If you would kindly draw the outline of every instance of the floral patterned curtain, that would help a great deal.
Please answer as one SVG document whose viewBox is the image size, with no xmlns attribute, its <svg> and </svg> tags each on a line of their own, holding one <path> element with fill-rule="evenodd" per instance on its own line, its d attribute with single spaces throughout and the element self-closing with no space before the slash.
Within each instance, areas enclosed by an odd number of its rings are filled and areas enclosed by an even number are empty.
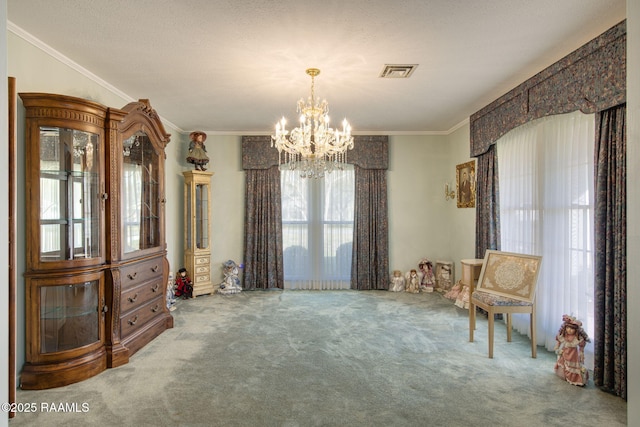
<svg viewBox="0 0 640 427">
<path fill-rule="evenodd" d="M 594 383 L 603 389 L 626 399 L 627 391 L 626 381 L 627 359 L 626 347 L 627 327 L 626 302 L 626 142 L 625 124 L 626 105 L 624 104 L 596 114 L 595 167 L 596 202 L 595 221 L 595 300 L 594 305 L 595 323 L 594 356 L 595 360 L 594 373 Z"/>
<path fill-rule="evenodd" d="M 477 158 L 476 185 L 476 242 L 475 255 L 477 259 L 483 259 L 487 249 L 496 250 L 500 250 L 500 230 L 499 197 L 498 160 L 496 154 L 496 146 L 492 145 L 485 153 Z"/>
<path fill-rule="evenodd" d="M 365 169 L 356 165 L 355 170 L 355 212 L 353 249 L 351 275 L 351 288 L 359 290 L 387 290 L 389 285 L 388 219 L 387 200 L 387 184 L 386 169 Z"/>
<path fill-rule="evenodd" d="M 249 290 L 279 288 L 284 288 L 283 248 L 282 243 L 282 224 L 280 176 L 277 165 L 267 169 L 254 169 L 245 171 L 246 183 L 245 204 L 246 208 L 245 219 L 245 240 L 244 244 L 245 266 L 243 288 Z"/>
</svg>

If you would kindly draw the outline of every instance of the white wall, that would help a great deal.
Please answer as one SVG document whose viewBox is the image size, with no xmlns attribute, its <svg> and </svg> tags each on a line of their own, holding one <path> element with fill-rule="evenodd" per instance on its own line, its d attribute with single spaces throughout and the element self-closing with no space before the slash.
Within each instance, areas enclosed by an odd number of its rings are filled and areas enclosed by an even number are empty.
<svg viewBox="0 0 640 427">
<path fill-rule="evenodd" d="M 239 264 L 244 264 L 243 253 L 244 223 L 244 200 L 245 182 L 241 159 L 241 136 L 215 136 L 208 136 L 206 145 L 210 160 L 208 171 L 214 172 L 211 183 L 212 197 L 212 236 L 211 245 L 212 251 L 211 262 L 213 283 L 218 284 L 223 281 L 222 262 L 232 259 Z"/>
<path fill-rule="evenodd" d="M 452 211 L 450 220 L 453 225 L 451 232 L 451 252 L 456 260 L 456 272 L 461 273 L 460 259 L 471 259 L 475 258 L 475 222 L 476 208 L 457 208 Z M 448 136 L 448 142 L 450 146 L 452 159 L 454 164 L 464 163 L 473 160 L 470 157 L 470 125 L 466 124 Z M 452 179 L 455 184 L 455 169 L 449 173 L 453 174 Z M 456 274 L 456 280 L 460 278 L 459 274 Z"/>
<path fill-rule="evenodd" d="M 444 195 L 444 184 L 453 175 L 449 150 L 445 136 L 390 136 L 389 142 L 388 198 L 390 271 L 399 270 L 406 272 L 411 269 L 417 269 L 419 260 L 424 257 L 434 260 L 452 260 L 450 250 L 449 219 L 451 207 L 456 205 L 454 200 L 446 201 Z"/>
</svg>

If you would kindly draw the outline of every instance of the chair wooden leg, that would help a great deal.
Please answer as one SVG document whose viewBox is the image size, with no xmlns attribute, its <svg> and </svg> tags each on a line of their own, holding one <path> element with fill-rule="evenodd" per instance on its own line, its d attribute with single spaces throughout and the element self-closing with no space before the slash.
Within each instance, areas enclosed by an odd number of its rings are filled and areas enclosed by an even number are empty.
<svg viewBox="0 0 640 427">
<path fill-rule="evenodd" d="M 469 342 L 473 342 L 474 341 L 475 319 L 475 314 L 476 310 L 475 305 L 470 302 L 469 305 Z"/>
<path fill-rule="evenodd" d="M 511 313 L 507 313 L 506 315 L 507 317 L 506 321 L 507 333 L 507 342 L 511 342 L 512 340 L 512 315 Z"/>
<path fill-rule="evenodd" d="M 494 334 L 494 314 L 492 310 L 489 310 L 488 315 L 488 333 L 489 341 L 488 339 L 489 353 L 489 358 L 493 358 L 493 354 Z"/>
<path fill-rule="evenodd" d="M 537 351 L 536 330 L 536 322 L 535 305 L 530 316 L 531 328 L 531 338 L 532 354 L 532 358 L 536 358 L 537 356 Z"/>
</svg>

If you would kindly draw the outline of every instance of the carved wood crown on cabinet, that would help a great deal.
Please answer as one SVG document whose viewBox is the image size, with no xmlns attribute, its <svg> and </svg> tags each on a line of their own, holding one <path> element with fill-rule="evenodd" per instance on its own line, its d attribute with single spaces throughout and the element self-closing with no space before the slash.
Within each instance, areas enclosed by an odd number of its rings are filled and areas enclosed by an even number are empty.
<svg viewBox="0 0 640 427">
<path fill-rule="evenodd" d="M 106 369 L 128 363 L 129 357 L 174 323 L 167 308 L 165 292 L 169 268 L 166 257 L 164 175 L 165 149 L 170 137 L 148 100 L 133 102 L 120 109 L 109 108 L 92 101 L 61 95 L 38 93 L 21 93 L 26 119 L 26 183 L 26 237 L 27 255 L 25 276 L 26 294 L 26 362 L 21 373 L 21 388 L 26 389 L 43 389 L 61 386 L 84 380 Z"/>
</svg>

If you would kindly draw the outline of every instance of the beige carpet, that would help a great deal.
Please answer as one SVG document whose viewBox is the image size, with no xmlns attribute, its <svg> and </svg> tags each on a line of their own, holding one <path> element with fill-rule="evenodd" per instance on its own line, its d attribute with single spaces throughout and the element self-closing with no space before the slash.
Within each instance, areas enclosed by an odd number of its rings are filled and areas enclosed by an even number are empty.
<svg viewBox="0 0 640 427">
<path fill-rule="evenodd" d="M 76 412 L 18 414 L 9 424 L 13 426 L 258 426 L 619 426 L 626 425 L 626 401 L 596 389 L 591 381 L 585 389 L 573 386 L 553 375 L 554 354 L 539 348 L 537 360 L 530 357 L 529 339 L 514 332 L 514 341 L 507 344 L 502 322 L 497 325 L 494 359 L 487 359 L 487 318 L 479 317 L 475 343 L 468 343 L 468 313 L 438 294 L 414 294 L 374 291 L 256 291 L 227 296 L 215 295 L 180 301 L 174 314 L 175 328 L 167 331 L 131 358 L 130 363 L 69 387 L 40 391 L 17 391 L 19 402 L 55 405 L 73 403 L 80 409 Z"/>
</svg>

